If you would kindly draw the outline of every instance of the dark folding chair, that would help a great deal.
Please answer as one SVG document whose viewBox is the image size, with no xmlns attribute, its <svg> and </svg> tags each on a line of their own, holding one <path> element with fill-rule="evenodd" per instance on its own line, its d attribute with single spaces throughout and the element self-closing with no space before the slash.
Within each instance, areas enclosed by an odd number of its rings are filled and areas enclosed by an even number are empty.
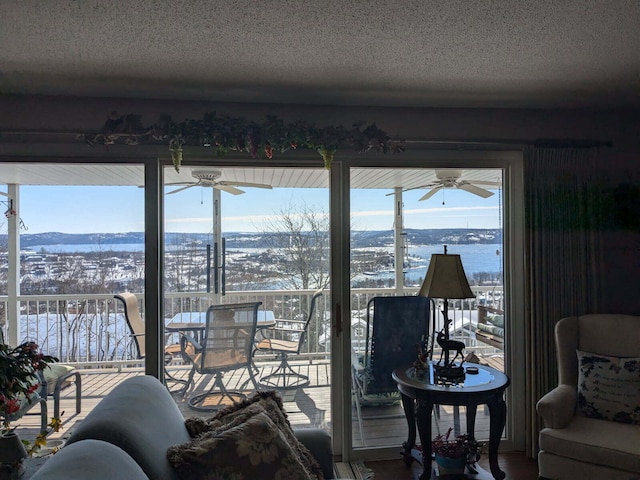
<svg viewBox="0 0 640 480">
<path fill-rule="evenodd" d="M 271 353 L 275 353 L 280 360 L 279 366 L 272 372 L 260 378 L 260 382 L 263 386 L 282 389 L 303 387 L 309 384 L 309 377 L 294 370 L 289 363 L 289 356 L 300 354 L 308 333 L 308 328 L 314 314 L 317 299 L 323 295 L 322 290 L 317 290 L 311 297 L 306 320 L 290 320 L 276 319 L 276 328 L 263 330 L 265 337 L 256 344 L 256 351 Z"/>
<path fill-rule="evenodd" d="M 254 376 L 252 358 L 259 306 L 263 302 L 253 302 L 210 306 L 207 311 L 205 328 L 200 342 L 185 333 L 181 336 L 181 350 L 184 360 L 193 366 L 189 374 L 187 386 L 191 385 L 196 372 L 202 375 L 214 375 L 214 382 L 209 391 L 191 396 L 188 400 L 189 406 L 196 410 L 213 410 L 228 405 L 228 400 L 237 403 L 248 396 L 246 388 L 250 381 L 253 386 L 252 391 L 258 390 L 258 386 Z M 224 374 L 237 369 L 246 369 L 248 377 L 236 390 L 228 390 L 223 380 Z"/>
<path fill-rule="evenodd" d="M 417 359 L 416 343 L 422 347 L 426 344 L 428 349 L 432 349 L 433 337 L 430 333 L 433 328 L 432 300 L 426 297 L 414 296 L 392 296 L 388 297 L 374 297 L 367 304 L 365 348 L 361 359 L 352 348 L 352 385 L 356 410 L 361 431 L 362 432 L 361 406 L 380 406 L 396 404 L 401 402 L 396 383 L 392 377 L 392 372 L 400 366 L 413 363 Z"/>
</svg>

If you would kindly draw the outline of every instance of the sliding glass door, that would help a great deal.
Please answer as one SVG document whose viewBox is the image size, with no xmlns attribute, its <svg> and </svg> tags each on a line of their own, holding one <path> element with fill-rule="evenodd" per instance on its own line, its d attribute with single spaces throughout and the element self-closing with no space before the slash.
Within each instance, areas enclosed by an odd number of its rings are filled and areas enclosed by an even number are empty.
<svg viewBox="0 0 640 480">
<path fill-rule="evenodd" d="M 501 371 L 517 374 L 510 363 L 511 339 L 517 341 L 514 312 L 519 310 L 510 298 L 522 270 L 518 257 L 521 247 L 517 242 L 517 222 L 508 223 L 519 202 L 507 207 L 506 200 L 514 197 L 513 184 L 517 184 L 519 155 L 506 152 L 465 154 L 446 152 L 431 152 L 419 161 L 395 159 L 393 168 L 370 165 L 343 167 L 343 174 L 348 176 L 349 234 L 349 271 L 344 274 L 350 289 L 348 309 L 343 309 L 342 321 L 346 351 L 344 370 L 350 372 L 350 378 L 344 380 L 345 419 L 350 418 L 350 436 L 343 446 L 343 453 L 353 458 L 397 458 L 398 449 L 408 438 L 407 424 L 395 383 L 389 380 L 392 372 L 401 364 L 383 364 L 391 357 L 402 363 L 413 362 L 417 356 L 416 345 L 431 351 L 436 361 L 441 350 L 433 336 L 445 326 L 441 299 L 432 299 L 427 326 L 428 336 L 394 346 L 394 338 L 402 338 L 402 332 L 394 332 L 394 318 L 376 318 L 372 302 L 375 297 L 416 295 L 425 277 L 432 254 L 459 254 L 474 298 L 448 302 L 449 337 L 463 343 L 466 361 L 489 365 Z M 434 432 L 446 432 L 450 426 L 460 433 L 466 431 L 465 408 L 441 406 L 432 428 Z M 481 408 L 476 418 L 475 436 L 482 440 L 488 439 L 489 417 Z M 397 347 L 397 356 L 384 356 L 381 351 Z M 505 445 L 515 433 L 509 427 L 504 433 Z"/>
<path fill-rule="evenodd" d="M 201 415 L 260 390 L 275 389 L 280 393 L 292 424 L 297 428 L 330 428 L 330 306 L 328 172 L 318 168 L 236 167 L 224 165 L 185 165 L 177 175 L 170 166 L 165 169 L 164 205 L 165 244 L 164 257 L 164 302 L 165 350 L 168 354 L 164 376 L 185 416 Z M 233 342 L 224 336 L 233 332 L 231 324 L 243 321 L 238 313 L 246 303 L 259 303 L 255 331 L 251 332 L 246 326 L 236 331 Z M 234 358 L 221 358 L 229 343 L 233 344 Z M 227 321 L 223 322 L 222 310 L 210 310 L 211 306 L 230 309 Z M 249 358 L 240 358 L 238 348 L 248 345 Z M 208 354 L 212 361 L 203 360 Z"/>
</svg>

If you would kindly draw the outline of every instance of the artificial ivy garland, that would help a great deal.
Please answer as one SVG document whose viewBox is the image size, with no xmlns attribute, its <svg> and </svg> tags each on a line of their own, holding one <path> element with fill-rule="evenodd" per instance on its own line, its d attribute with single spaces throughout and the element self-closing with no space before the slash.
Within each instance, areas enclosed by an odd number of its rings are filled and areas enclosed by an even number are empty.
<svg viewBox="0 0 640 480">
<path fill-rule="evenodd" d="M 183 145 L 213 147 L 219 157 L 230 151 L 246 151 L 254 158 L 261 154 L 270 160 L 276 152 L 283 152 L 290 149 L 305 148 L 317 151 L 323 158 L 325 168 L 330 169 L 332 160 L 339 148 L 348 147 L 354 148 L 358 153 L 373 150 L 384 153 L 397 153 L 405 150 L 404 140 L 391 140 L 389 136 L 374 123 L 366 126 L 362 122 L 353 124 L 350 129 L 340 126 L 317 127 L 305 121 L 286 123 L 275 116 L 268 116 L 260 122 L 247 121 L 243 118 L 219 115 L 215 111 L 204 114 L 203 118 L 198 120 L 187 119 L 176 124 L 169 115 L 162 115 L 156 123 L 147 127 L 142 124 L 141 115 L 129 114 L 120 116 L 115 112 L 111 113 L 99 133 L 85 133 L 78 135 L 90 145 L 109 145 L 119 143 L 131 145 L 142 143 L 159 143 L 168 142 L 174 167 L 179 172 L 183 157 Z"/>
</svg>

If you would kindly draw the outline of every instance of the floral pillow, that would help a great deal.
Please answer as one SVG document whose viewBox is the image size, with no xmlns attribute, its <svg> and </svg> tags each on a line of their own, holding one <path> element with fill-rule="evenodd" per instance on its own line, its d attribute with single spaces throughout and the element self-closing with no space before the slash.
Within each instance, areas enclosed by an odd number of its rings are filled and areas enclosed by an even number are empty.
<svg viewBox="0 0 640 480">
<path fill-rule="evenodd" d="M 260 413 L 265 413 L 280 431 L 298 457 L 308 473 L 315 479 L 323 479 L 322 470 L 310 451 L 298 440 L 292 430 L 283 407 L 282 401 L 275 391 L 264 391 L 256 393 L 248 399 L 220 410 L 211 419 L 205 419 L 198 417 L 187 418 L 184 423 L 193 439 L 211 432 L 217 432 L 238 427 Z"/>
<path fill-rule="evenodd" d="M 578 391 L 578 413 L 585 416 L 595 418 L 640 425 L 640 358 L 631 358 L 607 356 L 577 350 L 579 368 Z"/>
<path fill-rule="evenodd" d="M 289 444 L 282 432 L 263 411 L 231 428 L 222 427 L 218 430 L 206 432 L 186 444 L 173 446 L 168 449 L 167 458 L 177 472 L 179 477 L 184 480 L 212 480 L 223 479 L 244 480 L 264 478 L 314 480 L 302 463 L 297 453 Z"/>
</svg>

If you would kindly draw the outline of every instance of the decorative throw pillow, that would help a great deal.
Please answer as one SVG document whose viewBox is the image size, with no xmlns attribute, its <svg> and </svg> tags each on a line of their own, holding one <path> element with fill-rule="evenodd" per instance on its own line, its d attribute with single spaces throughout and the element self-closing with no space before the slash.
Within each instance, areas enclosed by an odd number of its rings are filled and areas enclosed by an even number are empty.
<svg viewBox="0 0 640 480">
<path fill-rule="evenodd" d="M 640 358 L 631 358 L 607 356 L 577 350 L 579 368 L 578 391 L 578 413 L 588 417 L 640 425 Z"/>
<path fill-rule="evenodd" d="M 189 418 L 184 421 L 190 435 L 194 438 L 208 433 L 234 428 L 241 425 L 249 419 L 260 413 L 265 413 L 277 427 L 299 457 L 301 462 L 312 478 L 323 479 L 322 471 L 314 456 L 296 437 L 287 418 L 281 399 L 275 391 L 256 392 L 253 396 L 238 403 L 227 407 L 219 411 L 211 418 L 206 420 L 198 417 Z"/>
<path fill-rule="evenodd" d="M 183 480 L 206 480 L 229 479 L 237 480 L 265 478 L 282 479 L 312 479 L 295 451 L 289 444 L 282 432 L 269 418 L 264 411 L 229 429 L 223 428 L 205 433 L 188 443 L 170 447 L 167 452 L 167 458 Z"/>
</svg>

